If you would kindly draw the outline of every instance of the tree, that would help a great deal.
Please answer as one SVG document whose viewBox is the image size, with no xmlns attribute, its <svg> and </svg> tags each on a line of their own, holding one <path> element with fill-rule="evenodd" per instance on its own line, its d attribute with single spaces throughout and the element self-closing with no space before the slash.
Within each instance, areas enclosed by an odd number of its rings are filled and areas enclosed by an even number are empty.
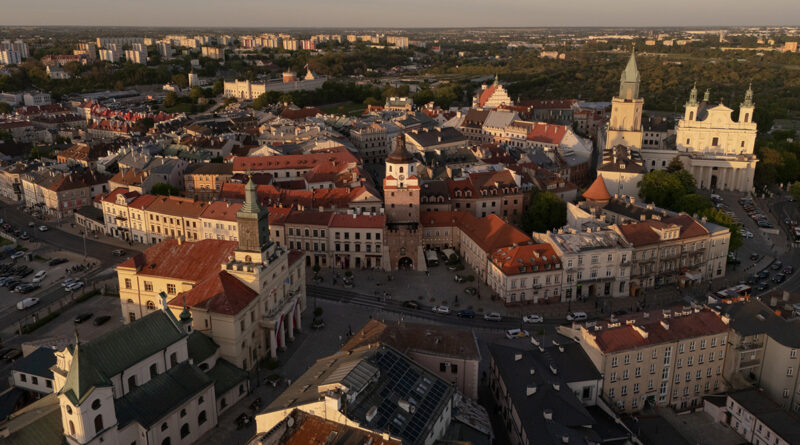
<svg viewBox="0 0 800 445">
<path fill-rule="evenodd" d="M 177 196 L 180 194 L 180 190 L 168 184 L 164 183 L 156 183 L 151 189 L 151 194 L 155 195 L 170 196 Z"/>
<path fill-rule="evenodd" d="M 201 87 L 197 86 L 194 86 L 190 89 L 189 96 L 193 103 L 197 103 L 199 99 L 204 97 L 205 96 L 205 92 L 204 91 Z"/>
<path fill-rule="evenodd" d="M 154 119 L 147 117 L 149 118 L 143 118 L 136 121 L 133 127 L 133 130 L 140 133 L 145 134 L 154 126 Z"/>
<path fill-rule="evenodd" d="M 566 225 L 566 203 L 553 193 L 539 190 L 532 192 L 529 206 L 525 210 L 522 215 L 521 225 L 524 231 L 529 232 L 544 232 Z"/>
<path fill-rule="evenodd" d="M 699 212 L 699 216 L 703 216 L 707 218 L 707 220 L 713 223 L 724 226 L 730 229 L 730 233 L 729 252 L 733 252 L 742 246 L 741 225 L 736 223 L 730 215 L 719 209 L 713 207 L 709 207 Z"/>
<path fill-rule="evenodd" d="M 13 112 L 13 108 L 7 103 L 3 102 L 0 102 L 0 114 L 10 114 Z"/>
<path fill-rule="evenodd" d="M 692 215 L 698 214 L 703 210 L 712 206 L 712 205 L 709 199 L 694 193 L 684 195 L 677 199 L 676 204 L 676 211 L 682 211 Z"/>
<path fill-rule="evenodd" d="M 676 172 L 684 169 L 684 167 L 679 157 L 677 156 L 671 160 L 666 169 L 666 171 L 670 173 L 674 173 Z"/>
<path fill-rule="evenodd" d="M 800 182 L 793 182 L 790 188 L 790 192 L 796 201 L 800 202 Z"/>
<path fill-rule="evenodd" d="M 178 104 L 178 97 L 176 93 L 171 91 L 166 94 L 166 95 L 162 103 L 164 107 L 168 108 L 173 107 Z"/>
<path fill-rule="evenodd" d="M 645 174 L 639 185 L 639 196 L 646 202 L 655 204 L 656 206 L 674 210 L 676 202 L 685 194 L 685 188 L 679 177 L 666 171 L 656 170 Z"/>
<path fill-rule="evenodd" d="M 212 89 L 212 93 L 214 96 L 218 96 L 224 93 L 224 83 L 223 79 L 219 79 L 214 82 Z"/>
<path fill-rule="evenodd" d="M 182 89 L 187 88 L 189 84 L 187 76 L 184 74 L 174 74 L 171 78 L 172 82 Z"/>
<path fill-rule="evenodd" d="M 0 141 L 7 143 L 11 143 L 13 142 L 13 138 L 12 134 L 8 131 L 2 130 L 0 130 Z"/>
</svg>

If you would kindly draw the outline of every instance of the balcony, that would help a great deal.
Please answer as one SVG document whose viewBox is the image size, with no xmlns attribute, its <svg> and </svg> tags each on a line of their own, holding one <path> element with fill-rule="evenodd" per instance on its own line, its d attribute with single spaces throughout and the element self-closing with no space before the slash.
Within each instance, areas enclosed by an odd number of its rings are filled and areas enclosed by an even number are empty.
<svg viewBox="0 0 800 445">
<path fill-rule="evenodd" d="M 746 351 L 762 349 L 763 347 L 763 343 L 761 342 L 746 342 L 737 346 L 736 349 L 742 351 Z"/>
<path fill-rule="evenodd" d="M 755 359 L 751 360 L 741 361 L 739 365 L 739 370 L 749 368 L 756 367 L 761 365 L 761 360 L 759 359 Z"/>
</svg>

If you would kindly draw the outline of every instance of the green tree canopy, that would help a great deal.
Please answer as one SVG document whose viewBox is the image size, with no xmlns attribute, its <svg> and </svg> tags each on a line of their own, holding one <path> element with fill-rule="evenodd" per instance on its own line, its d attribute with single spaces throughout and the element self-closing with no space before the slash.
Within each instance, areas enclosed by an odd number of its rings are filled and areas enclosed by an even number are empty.
<svg viewBox="0 0 800 445">
<path fill-rule="evenodd" d="M 150 193 L 155 195 L 170 196 L 177 196 L 180 194 L 180 190 L 168 184 L 164 183 L 158 183 L 152 186 Z"/>
<path fill-rule="evenodd" d="M 664 170 L 657 170 L 646 173 L 639 184 L 639 193 L 641 198 L 649 203 L 653 203 L 657 206 L 673 210 L 677 208 L 676 204 L 679 199 L 687 193 L 684 184 L 676 174 L 668 172 Z"/>
<path fill-rule="evenodd" d="M 219 79 L 214 82 L 212 89 L 212 93 L 214 96 L 218 96 L 224 93 L 224 83 L 223 79 Z"/>
<path fill-rule="evenodd" d="M 532 193 L 529 204 L 522 214 L 521 225 L 524 231 L 528 233 L 533 232 L 543 232 L 564 226 L 566 223 L 566 203 L 552 192 L 536 190 Z"/>
<path fill-rule="evenodd" d="M 165 108 L 174 107 L 178 102 L 178 97 L 176 93 L 171 91 L 166 94 L 166 95 L 162 103 Z"/>
<path fill-rule="evenodd" d="M 733 252 L 742 246 L 741 225 L 736 223 L 730 215 L 719 209 L 713 207 L 709 207 L 699 212 L 699 216 L 704 216 L 711 222 L 726 227 L 730 229 L 730 233 L 729 252 Z"/>
</svg>

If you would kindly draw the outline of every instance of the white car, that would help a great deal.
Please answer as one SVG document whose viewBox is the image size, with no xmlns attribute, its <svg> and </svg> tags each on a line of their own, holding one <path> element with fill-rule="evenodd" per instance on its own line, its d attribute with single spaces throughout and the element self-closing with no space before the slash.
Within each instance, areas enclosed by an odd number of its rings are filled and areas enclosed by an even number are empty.
<svg viewBox="0 0 800 445">
<path fill-rule="evenodd" d="M 25 253 L 24 251 L 17 251 L 11 255 L 10 256 L 11 259 L 17 259 L 22 257 L 26 254 Z"/>
<path fill-rule="evenodd" d="M 47 274 L 47 270 L 41 270 L 36 273 L 32 279 L 33 284 L 34 283 L 39 283 L 45 278 Z"/>
<path fill-rule="evenodd" d="M 523 316 L 523 322 L 526 323 L 542 323 L 544 320 L 542 316 L 537 314 L 531 314 Z"/>
<path fill-rule="evenodd" d="M 23 310 L 33 306 L 39 303 L 40 300 L 37 298 L 26 298 L 18 302 L 16 306 L 18 310 Z"/>
<path fill-rule="evenodd" d="M 747 231 L 742 235 L 746 238 L 753 238 L 754 236 L 752 232 L 748 231 Z"/>
<path fill-rule="evenodd" d="M 76 282 L 76 279 L 74 278 L 68 278 L 62 281 L 62 286 L 66 288 L 66 287 L 75 282 Z"/>
<path fill-rule="evenodd" d="M 435 306 L 431 309 L 434 313 L 445 314 L 450 314 L 450 310 L 448 306 Z"/>
<path fill-rule="evenodd" d="M 523 338 L 527 337 L 529 336 L 529 332 L 525 330 L 517 329 L 509 329 L 511 330 L 507 330 L 505 335 L 508 339 Z"/>
<path fill-rule="evenodd" d="M 45 232 L 49 230 L 49 229 L 46 225 L 42 225 L 37 229 L 41 232 Z"/>
<path fill-rule="evenodd" d="M 83 287 L 84 283 L 81 281 L 76 281 L 66 286 L 65 289 L 67 292 L 71 292 L 79 289 Z"/>
<path fill-rule="evenodd" d="M 502 317 L 499 313 L 495 312 L 491 312 L 484 315 L 484 320 L 491 321 L 501 321 Z"/>
<path fill-rule="evenodd" d="M 567 321 L 580 321 L 587 320 L 588 316 L 585 312 L 570 312 L 566 317 Z"/>
</svg>

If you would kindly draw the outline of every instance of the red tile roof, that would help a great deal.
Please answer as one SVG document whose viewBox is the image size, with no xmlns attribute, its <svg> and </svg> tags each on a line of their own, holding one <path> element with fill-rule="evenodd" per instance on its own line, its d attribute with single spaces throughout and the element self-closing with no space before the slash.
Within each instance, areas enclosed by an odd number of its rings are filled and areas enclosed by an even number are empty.
<svg viewBox="0 0 800 445">
<path fill-rule="evenodd" d="M 490 260 L 495 264 L 507 275 L 512 275 L 524 273 L 540 272 L 560 268 L 561 261 L 552 246 L 543 242 L 542 244 L 531 244 L 506 247 L 496 250 L 490 254 Z"/>
<path fill-rule="evenodd" d="M 184 306 L 184 296 L 186 306 L 193 308 L 200 308 L 215 313 L 227 315 L 235 315 L 250 304 L 254 299 L 258 297 L 258 293 L 249 287 L 237 278 L 225 271 L 220 271 L 200 281 L 190 290 L 179 294 L 168 303 L 172 306 Z"/>
<path fill-rule="evenodd" d="M 497 89 L 499 85 L 493 84 L 482 91 L 479 97 L 479 106 L 483 107 L 489 100 Z"/>
<path fill-rule="evenodd" d="M 120 187 L 116 188 L 110 192 L 104 197 L 102 199 L 106 202 L 112 203 L 116 203 L 117 196 L 120 194 L 124 194 L 129 192 L 129 189 Z"/>
<path fill-rule="evenodd" d="M 560 144 L 567 131 L 567 127 L 562 125 L 549 124 L 545 123 L 537 122 L 529 132 L 527 136 L 528 140 L 550 144 Z"/>
<path fill-rule="evenodd" d="M 491 214 L 486 217 L 478 218 L 470 213 L 462 211 L 454 211 L 450 212 L 421 212 L 420 221 L 423 227 L 457 227 L 467 236 L 482 248 L 485 252 L 489 253 L 501 248 L 511 246 L 515 244 L 519 245 L 532 243 L 532 239 L 524 233 L 495 215 Z"/>
<path fill-rule="evenodd" d="M 328 226 L 333 216 L 332 212 L 302 211 L 298 211 L 291 211 L 285 220 L 285 224 L 310 225 Z"/>
<path fill-rule="evenodd" d="M 230 222 L 236 221 L 236 213 L 242 208 L 242 203 L 231 203 L 224 201 L 213 201 L 200 213 L 200 218 L 204 218 L 217 220 L 232 221 Z"/>
<path fill-rule="evenodd" d="M 608 201 L 612 198 L 608 191 L 603 178 L 602 175 L 598 175 L 594 182 L 591 185 L 582 195 L 585 199 L 589 200 L 598 201 Z"/>
<path fill-rule="evenodd" d="M 280 117 L 288 119 L 297 120 L 304 119 L 308 117 L 312 117 L 316 116 L 320 114 L 324 114 L 319 108 L 315 107 L 305 107 L 301 109 L 297 108 L 291 108 L 287 107 L 281 112 Z"/>
<path fill-rule="evenodd" d="M 133 208 L 141 210 L 146 208 L 149 204 L 156 200 L 157 196 L 153 195 L 143 195 L 138 197 L 128 204 L 128 208 Z"/>
<path fill-rule="evenodd" d="M 147 207 L 146 210 L 172 216 L 183 217 L 198 218 L 209 203 L 197 201 L 187 198 L 171 196 L 157 196 Z"/>
<path fill-rule="evenodd" d="M 359 161 L 345 147 L 340 147 L 327 152 L 322 152 L 305 154 L 293 155 L 259 156 L 235 157 L 233 163 L 233 172 L 259 172 L 286 169 L 310 169 L 321 163 L 351 163 L 355 164 Z"/>
<path fill-rule="evenodd" d="M 167 239 L 147 249 L 143 252 L 121 263 L 118 267 L 139 269 L 139 275 L 166 277 L 198 282 L 219 270 L 222 263 L 228 260 L 238 246 L 237 242 L 233 241 L 211 240 L 204 240 L 196 242 L 184 242 L 180 243 L 174 239 Z"/>
<path fill-rule="evenodd" d="M 646 337 L 632 325 L 625 325 L 591 332 L 600 350 L 605 353 L 610 353 L 673 341 L 711 335 L 728 331 L 729 327 L 718 315 L 707 309 L 692 314 L 669 318 L 651 322 L 634 324 L 646 333 Z"/>
<path fill-rule="evenodd" d="M 654 220 L 652 219 L 634 223 L 624 224 L 618 226 L 625 239 L 635 247 L 657 243 L 661 242 L 661 237 L 655 230 L 662 230 L 671 226 L 680 226 L 680 239 L 688 239 L 706 235 L 709 233 L 705 227 L 690 216 L 685 214 L 665 217 L 660 220 Z"/>
</svg>

